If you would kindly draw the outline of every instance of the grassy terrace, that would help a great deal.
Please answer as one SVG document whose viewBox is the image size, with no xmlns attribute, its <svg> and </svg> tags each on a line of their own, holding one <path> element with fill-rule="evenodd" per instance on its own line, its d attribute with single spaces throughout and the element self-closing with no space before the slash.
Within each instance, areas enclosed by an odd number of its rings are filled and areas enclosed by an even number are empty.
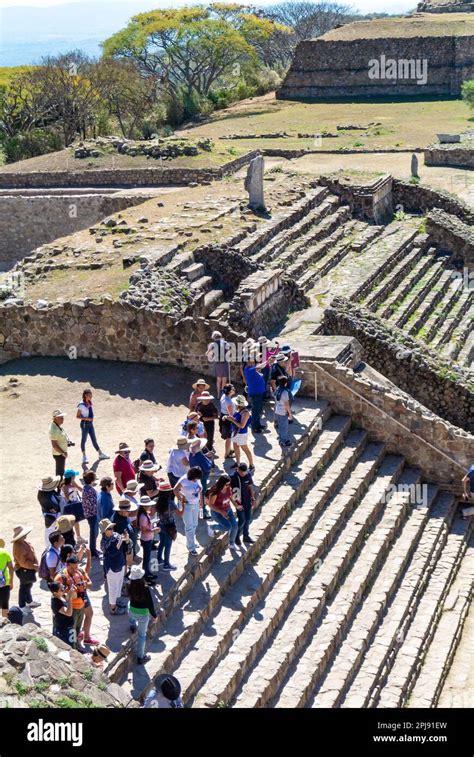
<svg viewBox="0 0 474 757">
<path fill-rule="evenodd" d="M 474 35 L 474 19 L 472 13 L 428 14 L 418 14 L 413 17 L 386 18 L 374 19 L 366 21 L 358 21 L 330 31 L 320 38 L 329 41 L 350 41 L 358 39 L 367 39 L 401 37 L 457 36 Z"/>
</svg>

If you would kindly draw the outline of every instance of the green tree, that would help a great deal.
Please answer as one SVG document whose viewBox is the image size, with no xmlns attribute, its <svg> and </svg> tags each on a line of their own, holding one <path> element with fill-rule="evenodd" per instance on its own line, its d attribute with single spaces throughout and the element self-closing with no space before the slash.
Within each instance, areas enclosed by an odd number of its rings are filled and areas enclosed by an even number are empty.
<svg viewBox="0 0 474 757">
<path fill-rule="evenodd" d="M 461 90 L 463 99 L 471 109 L 474 109 L 474 80 L 467 80 L 462 84 L 462 88 Z"/>
</svg>

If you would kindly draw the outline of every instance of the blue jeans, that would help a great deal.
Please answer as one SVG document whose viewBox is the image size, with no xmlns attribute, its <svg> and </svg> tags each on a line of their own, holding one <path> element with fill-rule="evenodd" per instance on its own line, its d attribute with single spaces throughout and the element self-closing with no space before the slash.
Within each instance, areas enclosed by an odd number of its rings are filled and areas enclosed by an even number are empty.
<svg viewBox="0 0 474 757">
<path fill-rule="evenodd" d="M 239 537 L 243 536 L 245 539 L 249 538 L 249 527 L 252 517 L 252 505 L 250 501 L 247 505 L 243 505 L 243 509 L 237 511 L 238 525 L 238 535 Z"/>
<path fill-rule="evenodd" d="M 279 443 L 283 445 L 289 441 L 290 441 L 289 432 L 289 419 L 287 414 L 281 415 L 275 413 L 274 420 L 275 426 L 277 431 L 278 439 Z"/>
<path fill-rule="evenodd" d="M 136 629 L 137 629 L 137 658 L 143 658 L 145 654 L 145 648 L 147 635 L 147 631 L 150 619 L 150 614 L 148 613 L 145 615 L 134 613 L 130 607 L 129 612 L 130 627 Z"/>
<path fill-rule="evenodd" d="M 188 551 L 198 550 L 198 545 L 196 542 L 195 536 L 199 521 L 199 504 L 197 504 L 186 502 L 183 517 L 183 522 L 185 530 L 186 544 Z"/>
<path fill-rule="evenodd" d="M 262 392 L 261 394 L 249 395 L 249 399 L 251 404 L 252 415 L 251 426 L 252 430 L 259 430 L 262 424 L 261 421 L 261 417 L 263 410 L 264 396 L 265 396 Z"/>
<path fill-rule="evenodd" d="M 162 525 L 159 535 L 159 544 L 157 557 L 159 563 L 163 562 L 165 566 L 169 566 L 170 555 L 172 543 L 172 538 L 165 529 Z"/>
<path fill-rule="evenodd" d="M 233 511 L 229 509 L 227 512 L 228 518 L 224 517 L 222 514 L 212 511 L 213 519 L 217 522 L 214 524 L 210 524 L 211 528 L 216 531 L 222 530 L 229 531 L 229 544 L 235 543 L 238 530 L 238 523 Z"/>
<path fill-rule="evenodd" d="M 142 566 L 145 572 L 145 577 L 149 577 L 153 574 L 151 574 L 150 564 L 153 540 L 145 541 L 141 540 L 140 542 L 142 547 L 143 553 L 143 561 Z"/>
<path fill-rule="evenodd" d="M 97 545 L 96 545 L 98 534 L 98 519 L 97 515 L 87 518 L 89 526 L 89 530 L 90 534 L 89 543 L 90 549 L 92 556 L 97 555 Z"/>
<path fill-rule="evenodd" d="M 80 425 L 81 429 L 81 450 L 84 455 L 85 453 L 85 447 L 88 435 L 90 436 L 93 446 L 97 452 L 100 449 L 97 441 L 94 427 L 93 422 L 85 421 L 81 421 Z"/>
</svg>

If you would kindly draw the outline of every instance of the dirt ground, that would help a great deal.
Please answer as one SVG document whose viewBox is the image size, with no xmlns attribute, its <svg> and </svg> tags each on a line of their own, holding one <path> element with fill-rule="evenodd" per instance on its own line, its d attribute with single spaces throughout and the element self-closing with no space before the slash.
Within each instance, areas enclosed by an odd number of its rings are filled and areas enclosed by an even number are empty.
<svg viewBox="0 0 474 757">
<path fill-rule="evenodd" d="M 84 388 L 93 388 L 97 438 L 102 449 L 111 455 L 111 459 L 100 462 L 97 467 L 98 476 L 111 475 L 113 454 L 120 442 L 125 441 L 132 447 L 132 459 L 136 459 L 143 448 L 143 440 L 149 436 L 155 438 L 157 459 L 163 465 L 166 461 L 168 451 L 178 435 L 180 424 L 185 418 L 191 383 L 197 379 L 190 371 L 140 364 L 54 358 L 31 358 L 10 362 L 0 370 L 0 456 L 1 476 L 0 499 L 0 534 L 9 548 L 13 528 L 17 525 L 33 525 L 31 540 L 40 554 L 43 548 L 43 522 L 37 498 L 37 488 L 42 477 L 55 474 L 48 433 L 52 411 L 59 408 L 67 413 L 64 427 L 76 446 L 71 448 L 67 464 L 81 472 L 79 421 L 74 416 Z M 87 447 L 91 468 L 97 457 L 89 441 Z M 18 387 L 12 389 L 8 387 L 11 376 L 19 379 Z M 217 448 L 220 455 L 222 443 L 218 437 Z"/>
</svg>

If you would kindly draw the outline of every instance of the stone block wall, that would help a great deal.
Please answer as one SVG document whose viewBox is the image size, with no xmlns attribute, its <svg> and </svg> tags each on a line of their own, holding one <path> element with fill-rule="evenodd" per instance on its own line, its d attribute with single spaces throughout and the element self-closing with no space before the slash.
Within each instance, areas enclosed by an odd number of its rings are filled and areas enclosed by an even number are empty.
<svg viewBox="0 0 474 757">
<path fill-rule="evenodd" d="M 328 335 L 335 334 L 355 337 L 361 343 L 364 353 L 364 360 L 435 414 L 470 433 L 474 433 L 474 383 L 467 373 L 439 360 L 438 356 L 421 347 L 419 343 L 394 327 L 386 328 L 377 317 L 362 307 L 353 304 L 342 298 L 337 297 L 325 311 L 322 332 Z"/>
<path fill-rule="evenodd" d="M 463 261 L 467 267 L 474 268 L 474 231 L 455 216 L 437 208 L 428 213 L 426 228 L 430 238 L 430 243 L 435 242 L 441 248 L 454 252 L 457 258 Z"/>
<path fill-rule="evenodd" d="M 459 95 L 462 81 L 474 77 L 474 36 L 432 36 L 385 37 L 349 40 L 319 39 L 302 41 L 298 44 L 293 62 L 281 88 L 277 92 L 277 99 L 302 99 L 359 96 L 363 97 L 386 96 L 411 96 L 416 97 L 429 95 L 442 96 Z M 415 78 L 388 79 L 369 79 L 369 60 L 380 59 L 383 54 L 386 59 L 406 60 L 428 59 L 427 83 L 419 86 Z"/>
<path fill-rule="evenodd" d="M 453 166 L 469 168 L 474 168 L 474 148 L 470 147 L 459 145 L 433 145 L 425 148 L 424 155 L 425 165 L 430 166 Z"/>
<path fill-rule="evenodd" d="M 350 413 L 354 422 L 365 428 L 372 439 L 385 442 L 388 452 L 404 455 L 409 463 L 420 467 L 428 480 L 438 483 L 441 487 L 462 495 L 461 479 L 472 462 L 474 455 L 474 436 L 444 420 L 393 386 L 387 386 L 387 382 L 370 379 L 334 362 L 319 363 L 308 356 L 301 361 L 304 379 L 303 394 L 315 396 L 315 375 L 317 396 L 328 400 L 337 412 Z"/>
<path fill-rule="evenodd" d="M 342 204 L 348 204 L 353 215 L 363 220 L 378 224 L 384 223 L 391 219 L 393 212 L 393 197 L 392 193 L 393 177 L 389 175 L 384 175 L 364 185 L 358 185 L 354 182 L 349 185 L 342 182 L 339 178 L 332 176 L 320 176 L 319 183 L 328 187 L 331 191 L 339 196 Z"/>
<path fill-rule="evenodd" d="M 395 207 L 400 206 L 407 212 L 421 213 L 425 213 L 436 207 L 456 216 L 462 221 L 468 225 L 474 224 L 474 212 L 468 205 L 458 198 L 446 192 L 393 179 L 393 203 Z"/>
<path fill-rule="evenodd" d="M 112 214 L 131 206 L 139 205 L 148 199 L 148 195 L 96 194 L 81 194 L 25 196 L 17 195 L 8 196 L 0 195 L 0 270 L 5 271 L 12 267 L 16 262 L 41 245 L 86 228 Z"/>
</svg>

